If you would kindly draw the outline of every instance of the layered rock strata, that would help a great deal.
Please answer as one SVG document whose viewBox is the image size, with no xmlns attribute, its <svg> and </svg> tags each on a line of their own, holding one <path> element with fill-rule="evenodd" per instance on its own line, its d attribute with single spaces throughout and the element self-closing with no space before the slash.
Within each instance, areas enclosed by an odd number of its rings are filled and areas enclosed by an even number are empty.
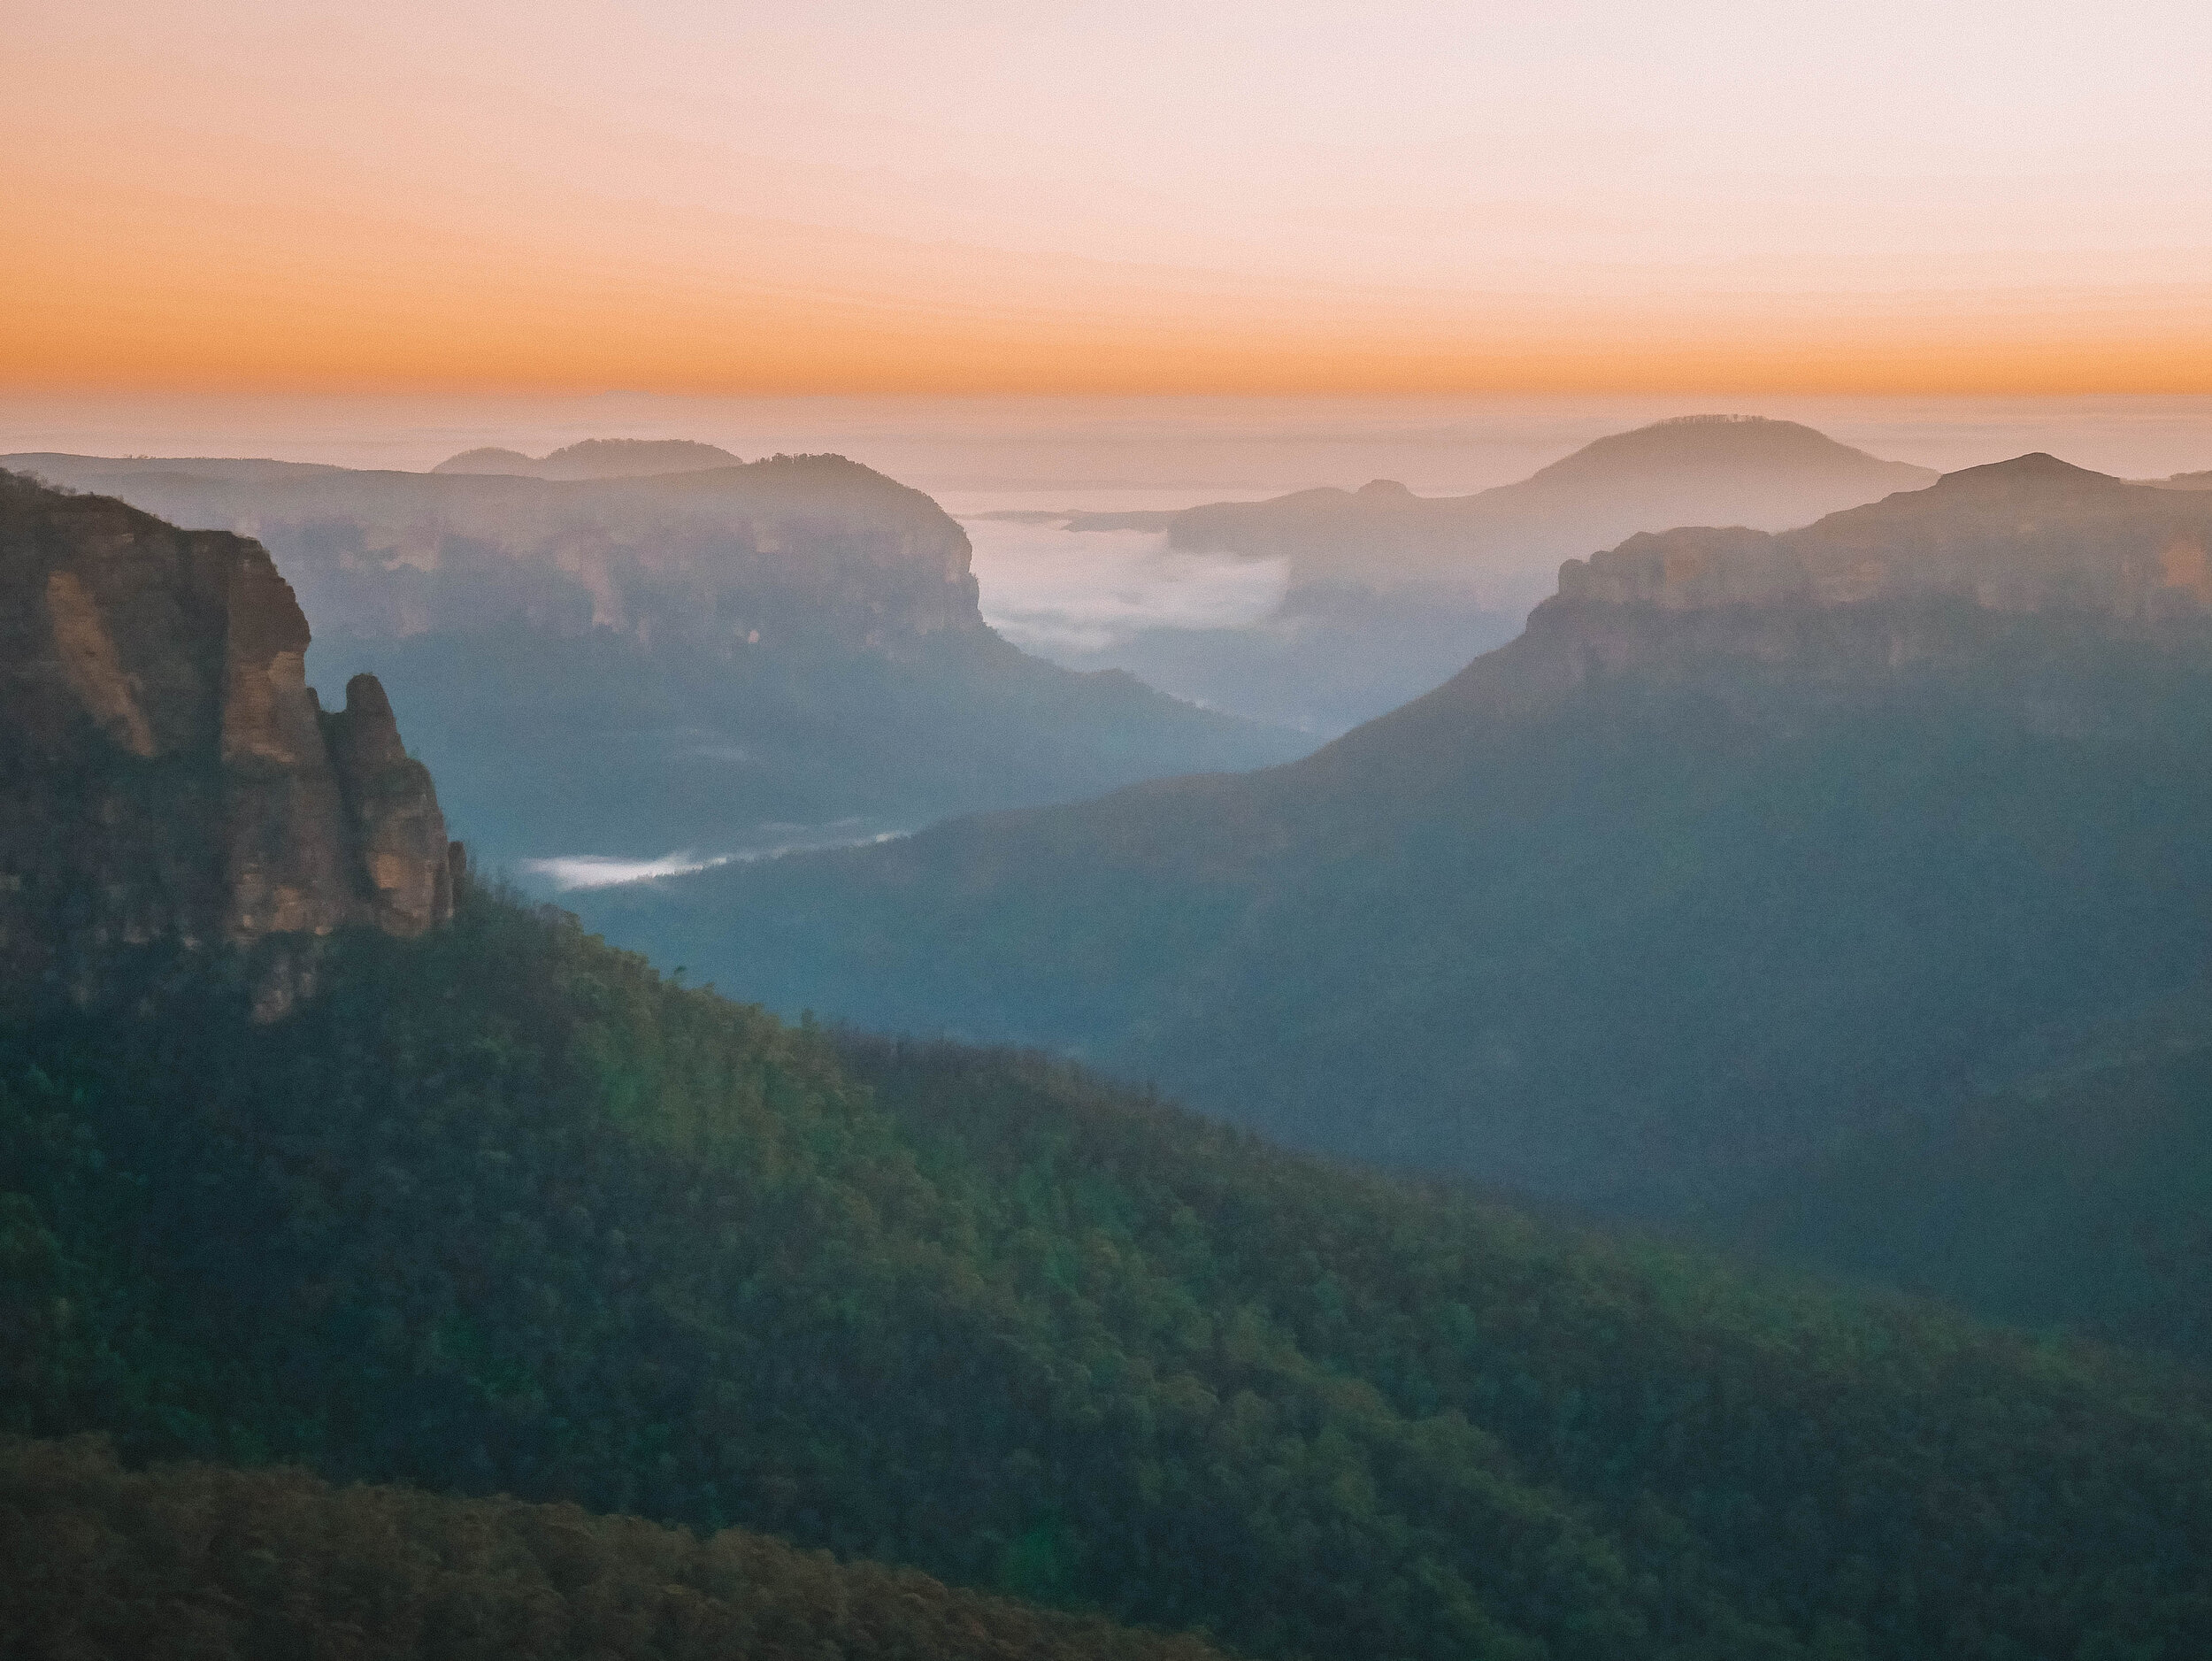
<svg viewBox="0 0 2212 1661">
<path fill-rule="evenodd" d="M 303 675 L 309 628 L 290 588 L 258 543 L 225 532 L 183 532 L 110 498 L 67 494 L 0 473 L 0 1003 L 19 1009 L 53 1000 L 95 1004 L 116 988 L 126 963 L 144 949 L 242 950 L 255 961 L 256 999 L 265 1014 L 279 1013 L 306 982 L 313 941 L 353 924 L 416 935 L 451 915 L 454 857 L 427 770 L 405 756 L 386 695 L 371 676 L 355 679 L 343 712 L 326 715 Z"/>
</svg>

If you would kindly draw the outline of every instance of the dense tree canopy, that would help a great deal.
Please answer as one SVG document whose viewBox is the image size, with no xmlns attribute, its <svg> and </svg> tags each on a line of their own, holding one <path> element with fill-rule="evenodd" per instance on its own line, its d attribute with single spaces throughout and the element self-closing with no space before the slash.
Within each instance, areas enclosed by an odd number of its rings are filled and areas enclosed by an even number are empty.
<svg viewBox="0 0 2212 1661">
<path fill-rule="evenodd" d="M 1562 1657 L 2180 1655 L 2212 1619 L 2212 1417 L 2198 1381 L 2143 1364 L 1978 1327 L 1931 1309 L 1732 1273 L 1698 1257 L 1540 1226 L 1499 1206 L 1332 1167 L 1029 1057 L 830 1036 L 663 980 L 562 919 L 479 896 L 436 937 L 342 942 L 313 1001 L 266 1027 L 205 985 L 127 1021 L 9 1032 L 0 1058 L 0 1426 L 20 1435 L 110 1430 L 126 1456 L 300 1460 L 324 1473 L 576 1504 L 712 1531 L 735 1526 L 1157 1628 L 1199 1628 L 1258 1656 Z"/>
</svg>

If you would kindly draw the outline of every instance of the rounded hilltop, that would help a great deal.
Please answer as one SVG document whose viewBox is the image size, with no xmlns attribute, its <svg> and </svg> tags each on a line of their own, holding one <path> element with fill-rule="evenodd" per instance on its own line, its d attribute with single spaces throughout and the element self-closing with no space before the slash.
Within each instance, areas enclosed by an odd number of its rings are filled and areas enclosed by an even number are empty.
<svg viewBox="0 0 2212 1661">
<path fill-rule="evenodd" d="M 439 474 L 498 474 L 560 481 L 657 476 L 741 465 L 741 458 L 718 446 L 690 440 L 588 439 L 559 449 L 537 460 L 512 449 L 492 447 L 475 448 L 450 458 L 430 470 Z"/>
<path fill-rule="evenodd" d="M 1628 474 L 1663 471 L 1786 467 L 1863 475 L 1874 491 L 1917 488 L 1931 481 L 1933 474 L 1916 465 L 1878 458 L 1799 422 L 1736 413 L 1698 413 L 1675 417 L 1596 440 L 1533 474 L 1523 486 L 1609 482 Z"/>
</svg>

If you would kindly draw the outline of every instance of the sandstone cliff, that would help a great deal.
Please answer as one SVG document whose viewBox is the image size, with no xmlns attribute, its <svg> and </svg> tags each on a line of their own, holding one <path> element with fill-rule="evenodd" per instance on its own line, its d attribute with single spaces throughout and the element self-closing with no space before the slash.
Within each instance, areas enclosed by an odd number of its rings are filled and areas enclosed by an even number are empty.
<svg viewBox="0 0 2212 1661">
<path fill-rule="evenodd" d="M 1593 680 L 1629 675 L 1652 683 L 1695 682 L 1717 696 L 1756 701 L 1781 687 L 1793 697 L 1878 696 L 1927 674 L 1978 676 L 1992 696 L 2033 702 L 2047 694 L 2003 666 L 2031 662 L 2055 674 L 2090 653 L 2148 664 L 2170 650 L 2200 652 L 2212 627 L 2212 496 L 2128 483 L 2039 454 L 1947 475 L 1928 489 L 1902 492 L 1780 534 L 1739 528 L 1686 528 L 1635 535 L 1614 549 L 1563 563 L 1555 596 L 1532 612 L 1525 634 L 1405 712 L 1409 720 L 1537 711 Z M 2036 723 L 2090 718 L 2032 710 Z"/>
<path fill-rule="evenodd" d="M 264 1014 L 280 1013 L 307 980 L 314 940 L 356 923 L 414 935 L 450 916 L 454 859 L 428 772 L 407 757 L 381 688 L 368 675 L 354 680 L 344 712 L 326 716 L 303 676 L 309 628 L 291 590 L 258 543 L 223 532 L 183 532 L 109 498 L 70 495 L 0 473 L 0 1005 L 21 1009 L 63 998 L 82 1004 L 110 995 L 127 964 L 147 949 L 242 950 Z"/>
<path fill-rule="evenodd" d="M 2212 611 L 2212 504 L 2196 495 L 2136 485 L 2036 454 L 1947 475 L 1928 490 L 1904 492 L 1774 536 L 1749 530 L 1682 529 L 1636 535 L 1612 550 L 1564 564 L 1559 581 L 1561 600 L 1648 604 L 1672 611 L 1785 604 L 1837 606 L 1878 600 L 1949 596 L 1986 611 L 2023 613 L 2062 611 L 2145 623 Z"/>
</svg>

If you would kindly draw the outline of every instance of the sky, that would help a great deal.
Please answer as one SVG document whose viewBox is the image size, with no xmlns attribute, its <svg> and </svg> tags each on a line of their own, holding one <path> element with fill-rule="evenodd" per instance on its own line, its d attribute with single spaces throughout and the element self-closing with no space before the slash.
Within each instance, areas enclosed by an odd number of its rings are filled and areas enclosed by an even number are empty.
<svg viewBox="0 0 2212 1661">
<path fill-rule="evenodd" d="M 1980 395 L 2212 393 L 2212 6 L 1925 0 L 1288 4 L 706 4 L 704 0 L 516 4 L 29 3 L 12 11 L 0 69 L 0 207 L 12 233 L 0 268 L 0 387 L 21 389 L 733 394 L 1749 393 Z"/>
</svg>

